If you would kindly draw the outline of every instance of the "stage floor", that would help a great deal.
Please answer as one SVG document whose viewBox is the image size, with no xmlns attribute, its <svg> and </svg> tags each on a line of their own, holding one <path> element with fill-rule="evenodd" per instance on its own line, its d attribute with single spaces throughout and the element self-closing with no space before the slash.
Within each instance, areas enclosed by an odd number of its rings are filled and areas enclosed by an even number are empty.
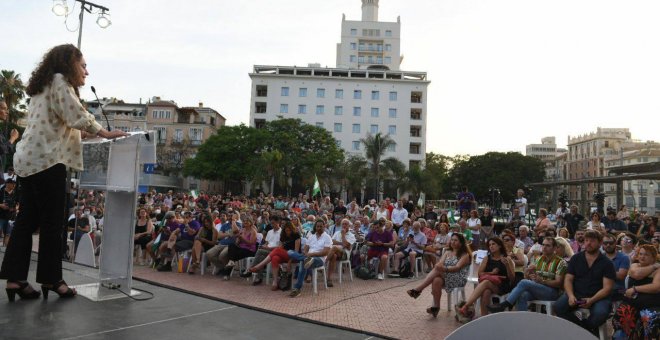
<svg viewBox="0 0 660 340">
<path fill-rule="evenodd" d="M 147 338 L 162 339 L 281 339 L 303 338 L 326 339 L 375 339 L 372 336 L 262 312 L 175 290 L 168 289 L 133 280 L 134 287 L 151 292 L 154 298 L 143 301 L 135 301 L 127 297 L 105 301 L 95 302 L 81 296 L 71 299 L 59 299 L 52 291 L 48 300 L 32 300 L 9 303 L 4 290 L 0 296 L 0 339 L 143 339 Z M 64 262 L 64 279 L 71 285 L 94 283 L 97 270 Z M 34 285 L 36 272 L 36 254 L 33 254 L 29 277 L 30 282 Z M 144 299 L 151 295 L 142 293 L 135 298 Z M 0 248 L 0 259 L 4 258 L 4 248 Z M 4 289 L 4 281 L 0 285 Z"/>
</svg>

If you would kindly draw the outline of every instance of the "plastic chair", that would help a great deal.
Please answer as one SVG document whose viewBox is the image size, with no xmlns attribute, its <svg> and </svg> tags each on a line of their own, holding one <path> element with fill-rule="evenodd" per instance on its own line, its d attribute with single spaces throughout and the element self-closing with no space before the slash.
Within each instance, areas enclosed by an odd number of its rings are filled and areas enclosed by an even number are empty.
<svg viewBox="0 0 660 340">
<path fill-rule="evenodd" d="M 319 271 L 323 271 L 323 280 L 326 291 L 328 289 L 327 282 L 327 274 L 325 264 L 324 265 L 314 268 L 312 272 L 313 290 L 314 294 L 318 294 L 317 284 L 318 274 Z"/>
<path fill-rule="evenodd" d="M 417 256 L 415 259 L 415 277 L 418 278 L 419 276 L 419 271 L 422 271 L 423 273 L 424 267 L 423 256 Z"/>
<path fill-rule="evenodd" d="M 352 252 L 355 245 L 355 243 L 354 243 L 349 251 L 344 250 L 347 255 L 347 259 L 339 262 L 337 266 L 338 270 L 339 281 L 340 285 L 342 283 L 343 267 L 344 266 L 346 265 L 348 267 L 348 271 L 350 276 L 350 280 L 353 281 L 351 262 L 350 257 Z"/>
<path fill-rule="evenodd" d="M 455 293 L 456 295 L 456 299 L 458 302 L 458 294 L 460 293 L 462 297 L 463 300 L 466 300 L 466 296 L 464 287 L 459 287 L 461 288 L 455 288 L 450 291 L 447 292 L 447 310 L 451 312 L 452 302 L 452 297 Z"/>
<path fill-rule="evenodd" d="M 546 314 L 549 315 L 553 315 L 552 306 L 553 305 L 555 301 L 545 300 L 533 300 L 528 302 L 528 306 L 534 305 L 536 313 L 537 312 L 542 312 L 542 306 L 546 306 Z"/>
</svg>

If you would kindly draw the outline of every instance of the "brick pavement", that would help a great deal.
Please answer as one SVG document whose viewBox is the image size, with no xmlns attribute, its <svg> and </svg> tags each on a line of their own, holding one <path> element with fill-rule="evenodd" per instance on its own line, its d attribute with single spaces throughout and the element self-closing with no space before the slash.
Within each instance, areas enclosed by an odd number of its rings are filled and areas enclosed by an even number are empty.
<svg viewBox="0 0 660 340">
<path fill-rule="evenodd" d="M 417 279 L 399 279 L 389 278 L 383 281 L 354 278 L 354 281 L 344 281 L 341 285 L 335 277 L 334 286 L 326 290 L 319 284 L 319 295 L 313 295 L 311 284 L 305 283 L 301 295 L 296 298 L 290 298 L 287 292 L 277 291 L 273 292 L 265 283 L 256 287 L 252 286 L 250 281 L 234 276 L 229 282 L 208 274 L 203 276 L 172 272 L 158 272 L 145 266 L 134 266 L 134 276 L 138 278 L 257 308 L 295 316 L 329 324 L 401 339 L 436 339 L 443 338 L 461 325 L 454 320 L 454 313 L 446 310 L 446 303 L 447 294 L 443 293 L 440 313 L 436 320 L 424 311 L 431 305 L 431 288 L 427 288 L 418 299 L 414 300 L 407 295 L 405 291 L 416 286 Z M 470 293 L 472 288 L 467 288 L 465 293 Z"/>
</svg>

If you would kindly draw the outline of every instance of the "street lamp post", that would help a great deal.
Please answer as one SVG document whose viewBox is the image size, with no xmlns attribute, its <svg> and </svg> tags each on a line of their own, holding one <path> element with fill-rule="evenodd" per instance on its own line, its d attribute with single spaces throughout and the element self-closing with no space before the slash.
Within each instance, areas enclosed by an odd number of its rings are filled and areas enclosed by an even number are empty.
<svg viewBox="0 0 660 340">
<path fill-rule="evenodd" d="M 72 0 L 80 3 L 80 8 L 78 33 L 78 41 L 77 45 L 78 49 L 81 49 L 81 42 L 82 36 L 84 15 L 85 11 L 91 14 L 93 9 L 98 9 L 100 12 L 96 22 L 98 26 L 105 29 L 112 24 L 108 14 L 109 10 L 108 8 L 85 0 Z M 55 15 L 68 17 L 70 12 L 66 0 L 53 0 L 53 5 L 52 10 Z"/>
</svg>

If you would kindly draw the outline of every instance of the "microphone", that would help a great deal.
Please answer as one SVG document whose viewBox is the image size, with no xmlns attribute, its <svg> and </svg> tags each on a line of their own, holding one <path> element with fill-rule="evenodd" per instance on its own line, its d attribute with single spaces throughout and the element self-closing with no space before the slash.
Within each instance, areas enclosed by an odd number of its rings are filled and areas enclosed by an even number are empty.
<svg viewBox="0 0 660 340">
<path fill-rule="evenodd" d="M 101 113 L 102 113 L 106 121 L 107 130 L 111 132 L 111 128 L 110 128 L 108 119 L 106 113 L 105 113 L 98 97 L 94 86 L 91 86 L 91 89 L 95 96 L 99 105 L 100 110 L 101 108 Z"/>
</svg>

